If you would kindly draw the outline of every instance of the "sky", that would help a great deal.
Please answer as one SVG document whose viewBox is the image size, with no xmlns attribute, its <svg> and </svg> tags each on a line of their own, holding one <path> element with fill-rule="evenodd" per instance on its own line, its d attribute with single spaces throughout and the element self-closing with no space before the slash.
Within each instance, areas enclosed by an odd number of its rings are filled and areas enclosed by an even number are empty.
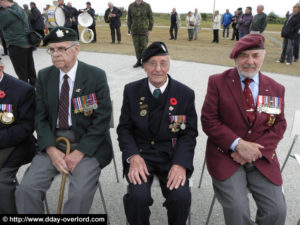
<svg viewBox="0 0 300 225">
<path fill-rule="evenodd" d="M 251 6 L 253 9 L 253 14 L 256 14 L 256 6 L 262 3 L 265 7 L 265 13 L 269 13 L 272 11 L 278 15 L 283 17 L 287 11 L 291 12 L 293 6 L 298 0 L 287 0 L 281 1 L 275 0 L 144 0 L 151 5 L 153 12 L 164 12 L 166 13 L 171 12 L 172 8 L 176 8 L 180 14 L 185 14 L 189 11 L 193 11 L 196 7 L 201 12 L 209 13 L 213 12 L 214 2 L 215 1 L 215 9 L 220 11 L 221 14 L 224 13 L 227 8 L 232 12 L 239 7 L 246 8 L 244 7 Z M 132 3 L 134 0 L 89 0 L 91 3 L 97 14 L 103 15 L 107 7 L 107 3 L 110 1 L 117 7 L 124 7 L 126 10 L 131 2 Z M 34 1 L 39 9 L 42 11 L 46 4 L 53 5 L 51 0 L 15 0 L 19 5 L 28 4 L 32 1 Z M 85 3 L 87 0 L 65 0 L 65 4 L 70 1 L 75 8 L 80 9 L 85 8 Z"/>
</svg>

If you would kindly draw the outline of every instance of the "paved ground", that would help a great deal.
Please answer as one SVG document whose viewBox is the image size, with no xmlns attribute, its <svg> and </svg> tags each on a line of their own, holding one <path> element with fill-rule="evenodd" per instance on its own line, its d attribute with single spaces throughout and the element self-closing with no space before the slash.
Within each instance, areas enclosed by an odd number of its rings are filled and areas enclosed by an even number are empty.
<svg viewBox="0 0 300 225">
<path fill-rule="evenodd" d="M 114 102 L 114 121 L 117 125 L 120 114 L 123 88 L 126 83 L 143 78 L 145 74 L 142 69 L 133 69 L 132 66 L 135 62 L 135 57 L 131 56 L 107 54 L 80 52 L 79 59 L 83 61 L 99 67 L 106 71 L 111 91 L 111 96 Z M 199 124 L 199 134 L 194 163 L 195 171 L 192 178 L 193 182 L 192 193 L 192 225 L 204 225 L 206 217 L 213 194 L 211 179 L 205 170 L 204 178 L 201 189 L 197 188 L 205 152 L 206 135 L 202 132 L 200 122 Z M 184 83 L 194 89 L 196 93 L 196 108 L 199 116 L 206 92 L 208 76 L 212 74 L 224 71 L 226 67 L 188 62 L 180 61 L 172 61 L 170 74 L 174 78 Z M 123 195 L 126 191 L 126 181 L 121 178 L 119 183 L 116 182 L 115 172 L 112 163 L 104 169 L 101 175 L 101 182 L 111 220 L 111 224 L 118 225 L 125 224 L 125 218 L 122 199 Z M 300 108 L 300 78 L 291 76 L 275 74 L 267 74 L 282 84 L 286 87 L 286 101 L 285 110 L 288 127 L 284 138 L 278 146 L 278 153 L 281 164 L 282 163 L 291 143 L 290 136 L 293 120 L 294 111 Z M 283 174 L 284 180 L 284 189 L 288 208 L 287 225 L 295 225 L 300 217 L 299 204 L 300 206 L 300 168 L 296 161 L 291 158 Z M 163 199 L 160 189 L 154 187 L 152 192 L 155 202 L 151 209 L 152 213 L 151 218 L 151 224 L 156 225 L 167 224 L 166 215 L 166 210 L 162 208 Z M 56 179 L 47 194 L 51 213 L 55 213 L 59 191 L 60 179 Z M 34 53 L 35 62 L 37 71 L 51 64 L 50 57 L 45 50 L 39 50 Z M 120 177 L 122 172 L 121 165 L 121 155 L 118 147 L 116 130 L 112 128 L 111 133 L 114 147 L 114 151 Z M 219 225 L 224 225 L 222 210 L 219 203 L 216 202 L 210 224 Z M 104 213 L 98 192 L 97 191 L 91 213 Z M 14 74 L 11 64 L 7 56 L 2 59 L 6 65 L 5 71 L 11 74 Z M 27 165 L 20 170 L 17 178 L 21 180 Z M 255 204 L 251 198 L 251 211 L 254 218 L 255 216 Z M 300 154 L 300 143 L 298 142 L 295 150 Z"/>
</svg>

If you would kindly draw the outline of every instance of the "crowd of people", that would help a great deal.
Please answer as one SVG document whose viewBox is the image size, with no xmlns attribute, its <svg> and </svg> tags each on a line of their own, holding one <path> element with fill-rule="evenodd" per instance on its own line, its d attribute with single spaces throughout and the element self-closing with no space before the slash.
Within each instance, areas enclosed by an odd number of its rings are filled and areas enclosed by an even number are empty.
<svg viewBox="0 0 300 225">
<path fill-rule="evenodd" d="M 0 214 L 44 214 L 43 202 L 54 177 L 60 173 L 67 174 L 70 179 L 68 198 L 64 205 L 63 214 L 88 214 L 98 185 L 101 170 L 109 164 L 113 156 L 110 129 L 112 105 L 105 71 L 101 69 L 78 60 L 79 46 L 76 15 L 77 10 L 70 4 L 65 5 L 63 0 L 59 0 L 59 5 L 65 13 L 66 21 L 64 26 L 49 27 L 49 34 L 42 34 L 40 23 L 41 14 L 32 1 L 30 13 L 23 9 L 11 0 L 0 0 L 0 21 L 5 40 L 8 46 L 8 53 L 19 80 L 4 72 L 6 66 L 0 61 Z M 235 23 L 234 36 L 237 40 L 230 55 L 235 67 L 209 77 L 207 92 L 202 108 L 200 118 L 203 132 L 208 136 L 206 147 L 206 164 L 212 179 L 215 194 L 223 208 L 224 217 L 226 225 L 244 225 L 248 224 L 285 225 L 287 207 L 282 188 L 282 179 L 276 149 L 285 132 L 287 125 L 284 114 L 285 90 L 283 86 L 260 71 L 266 54 L 263 32 L 267 23 L 261 4 L 257 9 L 258 14 L 252 17 L 251 7 L 247 7 L 244 15 L 240 7 L 233 17 L 227 9 L 222 18 L 216 9 L 213 19 L 214 42 L 219 43 L 218 32 L 223 25 L 223 38 L 229 38 L 229 26 Z M 153 18 L 151 6 L 142 0 L 135 0 L 128 8 L 128 32 L 132 37 L 137 59 L 135 67 L 142 66 L 146 78 L 129 83 L 124 87 L 122 108 L 117 131 L 119 146 L 122 153 L 123 172 L 130 186 L 123 199 L 126 218 L 130 225 L 148 225 L 152 202 L 151 187 L 154 176 L 158 177 L 165 200 L 163 205 L 167 210 L 169 225 L 186 224 L 191 205 L 191 195 L 189 180 L 194 170 L 193 162 L 198 133 L 198 120 L 195 104 L 197 97 L 191 88 L 176 80 L 169 74 L 171 63 L 168 49 L 165 43 L 156 40 L 148 46 L 148 39 L 153 27 Z M 32 54 L 33 48 L 26 36 L 31 27 L 44 36 L 43 43 L 53 63 L 38 72 L 37 80 Z M 294 41 L 294 35 L 300 28 L 300 4 L 295 4 L 292 14 L 288 16 L 283 29 L 284 45 L 283 62 Z M 119 17 L 123 14 L 110 2 L 105 14 L 105 21 L 110 24 L 112 43 L 121 41 Z M 186 18 L 189 41 L 196 39 L 201 20 L 199 12 L 196 8 L 194 13 L 189 12 Z M 176 40 L 180 18 L 174 7 L 171 16 L 170 39 Z M 258 207 L 255 221 L 251 218 L 247 194 L 249 189 Z M 31 163 L 19 185 L 14 181 L 20 165 Z M 66 137 L 71 143 L 71 153 L 66 156 L 65 145 L 56 142 L 56 137 Z M 85 9 L 78 11 L 95 15 L 88 1 Z"/>
</svg>

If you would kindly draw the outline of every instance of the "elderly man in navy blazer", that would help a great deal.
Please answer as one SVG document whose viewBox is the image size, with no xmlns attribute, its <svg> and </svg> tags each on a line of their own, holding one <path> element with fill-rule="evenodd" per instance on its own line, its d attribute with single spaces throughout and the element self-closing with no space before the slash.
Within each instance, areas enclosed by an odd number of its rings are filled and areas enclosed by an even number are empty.
<svg viewBox="0 0 300 225">
<path fill-rule="evenodd" d="M 17 79 L 8 74 L 3 72 L 4 66 L 0 59 L 0 214 L 16 214 L 17 212 L 15 202 L 15 191 L 17 184 L 15 180 L 19 167 L 27 163 L 31 162 L 35 151 L 35 138 L 33 137 L 34 125 L 35 97 L 35 92 L 33 87 L 23 81 Z"/>
<path fill-rule="evenodd" d="M 148 77 L 126 85 L 124 90 L 123 103 L 119 125 L 117 129 L 119 143 L 122 154 L 124 173 L 129 183 L 129 191 L 124 197 L 124 206 L 128 222 L 132 225 L 149 225 L 150 212 L 149 207 L 153 202 L 150 191 L 154 175 L 158 177 L 161 186 L 162 192 L 166 200 L 163 205 L 168 210 L 168 223 L 171 225 L 181 225 L 186 224 L 191 202 L 191 194 L 189 188 L 188 178 L 192 175 L 194 151 L 196 144 L 196 138 L 198 134 L 197 127 L 197 116 L 194 102 L 195 98 L 193 90 L 173 79 L 168 74 L 170 66 L 170 60 L 167 49 L 164 43 L 160 42 L 154 42 L 142 53 L 142 61 L 144 70 Z"/>
</svg>

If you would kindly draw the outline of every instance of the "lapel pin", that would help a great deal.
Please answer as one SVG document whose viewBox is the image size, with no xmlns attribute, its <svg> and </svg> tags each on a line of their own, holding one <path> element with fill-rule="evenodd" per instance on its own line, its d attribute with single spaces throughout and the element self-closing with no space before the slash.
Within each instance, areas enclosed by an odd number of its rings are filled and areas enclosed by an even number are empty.
<svg viewBox="0 0 300 225">
<path fill-rule="evenodd" d="M 76 93 L 82 92 L 81 91 L 81 89 L 79 87 L 77 90 L 76 88 Z"/>
<path fill-rule="evenodd" d="M 264 90 L 267 92 L 270 90 L 266 89 Z"/>
<path fill-rule="evenodd" d="M 236 80 L 232 80 L 233 84 L 235 81 Z"/>
<path fill-rule="evenodd" d="M 174 109 L 171 105 L 169 108 L 169 111 L 173 111 Z"/>
<path fill-rule="evenodd" d="M 141 97 L 140 100 L 143 101 L 145 100 L 145 97 Z"/>
<path fill-rule="evenodd" d="M 145 116 L 147 115 L 147 110 L 143 109 L 145 110 L 140 111 L 140 116 L 144 117 Z"/>
</svg>

